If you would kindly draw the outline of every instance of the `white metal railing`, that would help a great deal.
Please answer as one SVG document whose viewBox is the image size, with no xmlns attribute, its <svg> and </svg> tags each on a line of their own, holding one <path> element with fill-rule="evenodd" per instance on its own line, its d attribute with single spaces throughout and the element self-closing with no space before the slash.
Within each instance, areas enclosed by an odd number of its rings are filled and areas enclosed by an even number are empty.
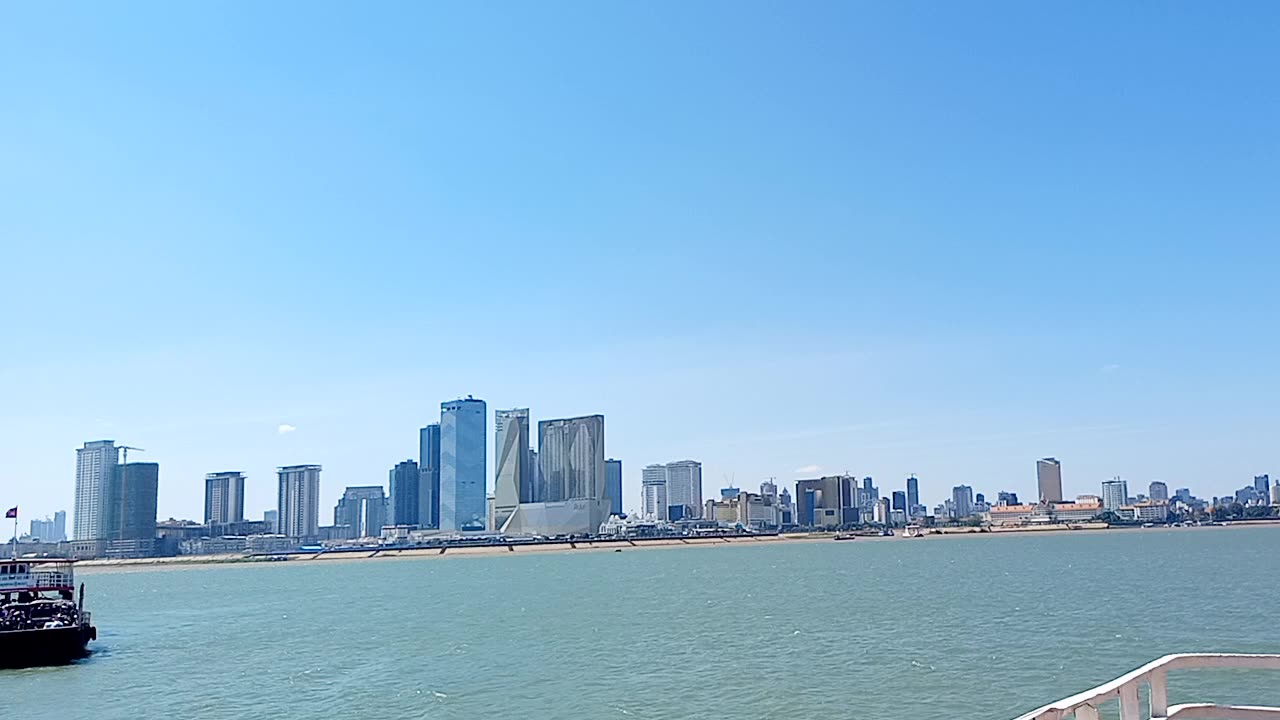
<svg viewBox="0 0 1280 720">
<path fill-rule="evenodd" d="M 1057 720 L 1074 716 L 1077 720 L 1099 720 L 1099 707 L 1108 701 L 1118 701 L 1121 720 L 1140 720 L 1139 690 L 1142 685 L 1149 686 L 1150 716 L 1152 720 L 1280 720 L 1280 708 L 1272 707 L 1199 704 L 1167 705 L 1167 673 L 1172 670 L 1211 668 L 1280 670 L 1280 655 L 1264 654 L 1174 654 L 1165 656 L 1105 684 L 1045 706 L 1021 716 L 1016 720 Z"/>
</svg>

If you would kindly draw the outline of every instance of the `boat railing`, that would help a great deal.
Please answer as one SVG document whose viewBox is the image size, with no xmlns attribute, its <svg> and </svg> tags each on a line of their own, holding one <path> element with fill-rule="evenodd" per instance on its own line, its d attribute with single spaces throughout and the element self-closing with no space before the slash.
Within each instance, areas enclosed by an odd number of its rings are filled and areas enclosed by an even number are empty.
<svg viewBox="0 0 1280 720">
<path fill-rule="evenodd" d="M 69 573 L 60 571 L 44 570 L 38 570 L 31 573 L 31 582 L 34 587 L 48 588 L 51 587 L 72 587 L 74 584 L 73 576 Z"/>
<path fill-rule="evenodd" d="M 1021 716 L 1016 720 L 1059 720 L 1073 717 L 1077 720 L 1099 720 L 1101 707 L 1108 702 L 1118 702 L 1120 720 L 1140 720 L 1142 716 L 1139 698 L 1140 687 L 1149 687 L 1150 720 L 1188 720 L 1205 719 L 1228 720 L 1280 720 L 1280 708 L 1274 707 L 1225 705 L 1198 703 L 1168 706 L 1167 674 L 1173 670 L 1216 668 L 1221 669 L 1253 669 L 1280 670 L 1280 654 L 1174 654 L 1165 656 L 1105 684 L 1045 706 Z"/>
</svg>

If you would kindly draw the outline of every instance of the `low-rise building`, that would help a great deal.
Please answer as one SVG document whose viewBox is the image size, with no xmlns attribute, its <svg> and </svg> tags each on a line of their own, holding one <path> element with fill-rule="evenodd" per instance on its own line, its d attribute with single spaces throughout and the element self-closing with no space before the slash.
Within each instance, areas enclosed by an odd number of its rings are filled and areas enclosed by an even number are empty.
<svg viewBox="0 0 1280 720">
<path fill-rule="evenodd" d="M 1129 506 L 1121 507 L 1120 516 L 1139 522 L 1166 522 L 1169 514 L 1169 503 L 1160 501 L 1145 501 Z"/>
</svg>

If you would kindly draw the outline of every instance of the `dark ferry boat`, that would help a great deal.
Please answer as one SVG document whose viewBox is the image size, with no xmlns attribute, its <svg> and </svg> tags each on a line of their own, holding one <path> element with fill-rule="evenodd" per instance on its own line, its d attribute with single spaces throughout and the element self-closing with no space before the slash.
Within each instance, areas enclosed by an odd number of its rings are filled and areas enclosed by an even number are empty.
<svg viewBox="0 0 1280 720">
<path fill-rule="evenodd" d="M 63 559 L 13 559 L 0 561 L 0 667 L 11 668 L 65 664 L 88 655 L 88 642 L 96 639 L 96 628 L 92 625 L 90 613 L 84 611 L 84 587 L 80 585 L 79 602 L 75 601 L 74 561 Z"/>
</svg>

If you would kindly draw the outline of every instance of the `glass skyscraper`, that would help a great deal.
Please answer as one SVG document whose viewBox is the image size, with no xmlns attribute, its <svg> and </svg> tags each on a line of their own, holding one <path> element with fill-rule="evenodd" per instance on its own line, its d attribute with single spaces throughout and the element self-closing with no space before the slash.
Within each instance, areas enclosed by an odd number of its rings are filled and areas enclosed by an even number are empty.
<svg viewBox="0 0 1280 720">
<path fill-rule="evenodd" d="M 440 521 L 440 424 L 430 424 L 420 430 L 419 484 L 419 522 L 422 527 L 438 528 Z"/>
<path fill-rule="evenodd" d="M 622 515 L 622 461 L 615 459 L 607 459 L 606 464 L 606 489 L 609 502 L 611 515 Z"/>
<path fill-rule="evenodd" d="M 485 401 L 469 398 L 442 403 L 440 430 L 439 528 L 443 531 L 484 530 L 486 525 L 486 489 L 487 481 L 486 458 L 486 406 Z"/>
</svg>

